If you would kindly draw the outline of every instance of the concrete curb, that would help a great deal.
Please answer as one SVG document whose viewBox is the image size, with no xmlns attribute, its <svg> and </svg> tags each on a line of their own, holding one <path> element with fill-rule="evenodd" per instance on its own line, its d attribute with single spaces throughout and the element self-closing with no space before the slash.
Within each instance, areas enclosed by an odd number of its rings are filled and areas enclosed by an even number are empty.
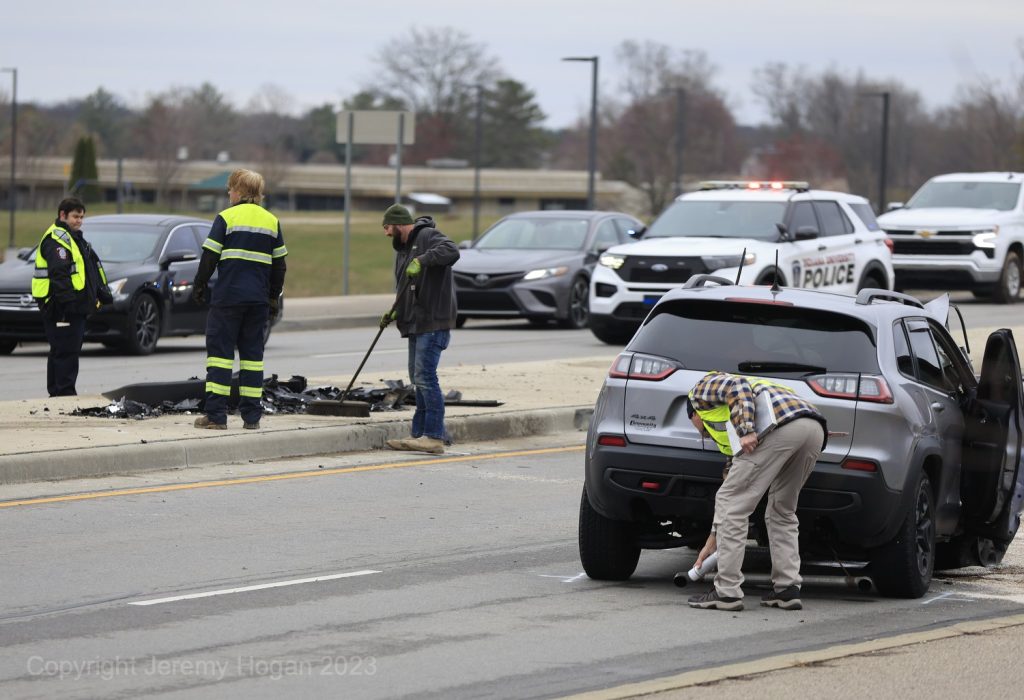
<svg viewBox="0 0 1024 700">
<path fill-rule="evenodd" d="M 380 315 L 354 315 L 348 316 L 314 317 L 294 319 L 283 318 L 274 328 L 274 332 L 310 331 L 315 330 L 331 330 L 374 326 L 378 325 L 381 317 Z"/>
<path fill-rule="evenodd" d="M 383 449 L 387 439 L 408 436 L 409 419 L 370 424 L 315 427 L 152 442 L 70 450 L 26 453 L 3 456 L 0 485 L 184 468 L 224 463 L 301 457 Z M 445 421 L 454 442 L 473 442 L 585 429 L 593 409 L 589 407 L 563 407 L 452 417 Z"/>
</svg>

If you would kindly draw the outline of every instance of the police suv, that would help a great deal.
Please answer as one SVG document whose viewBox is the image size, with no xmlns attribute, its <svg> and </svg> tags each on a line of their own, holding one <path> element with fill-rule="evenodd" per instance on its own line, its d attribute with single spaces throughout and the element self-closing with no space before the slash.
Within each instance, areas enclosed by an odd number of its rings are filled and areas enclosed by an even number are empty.
<svg viewBox="0 0 1024 700">
<path fill-rule="evenodd" d="M 890 241 L 877 223 L 868 201 L 863 197 L 834 191 L 812 190 L 806 182 L 750 182 L 714 181 L 701 183 L 699 190 L 679 196 L 652 224 L 641 241 L 615 246 L 601 255 L 592 275 L 589 299 L 589 326 L 596 337 L 609 344 L 627 343 L 660 296 L 686 282 L 692 275 L 711 273 L 747 284 L 767 285 L 776 282 L 782 286 L 851 293 L 867 288 L 893 289 L 894 276 Z"/>
</svg>

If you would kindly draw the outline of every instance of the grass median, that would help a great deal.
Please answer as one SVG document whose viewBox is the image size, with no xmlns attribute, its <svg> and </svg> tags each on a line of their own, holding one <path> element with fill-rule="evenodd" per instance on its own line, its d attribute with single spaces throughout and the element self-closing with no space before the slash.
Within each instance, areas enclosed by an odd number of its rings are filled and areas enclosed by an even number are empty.
<svg viewBox="0 0 1024 700">
<path fill-rule="evenodd" d="M 340 212 L 274 212 L 279 215 L 289 253 L 286 294 L 293 297 L 340 295 L 343 288 L 343 246 L 344 214 Z M 381 227 L 381 212 L 352 212 L 350 223 L 349 293 L 354 294 L 389 293 L 393 290 L 392 272 L 393 250 Z M 34 247 L 42 234 L 55 218 L 54 211 L 16 211 L 15 247 Z M 439 229 L 456 242 L 470 239 L 472 235 L 472 216 L 433 214 Z M 167 210 L 150 205 L 125 206 L 125 213 L 154 213 Z M 87 216 L 115 213 L 114 205 L 89 205 Z M 174 212 L 212 220 L 210 212 Z M 498 217 L 481 217 L 481 230 L 491 225 Z"/>
</svg>

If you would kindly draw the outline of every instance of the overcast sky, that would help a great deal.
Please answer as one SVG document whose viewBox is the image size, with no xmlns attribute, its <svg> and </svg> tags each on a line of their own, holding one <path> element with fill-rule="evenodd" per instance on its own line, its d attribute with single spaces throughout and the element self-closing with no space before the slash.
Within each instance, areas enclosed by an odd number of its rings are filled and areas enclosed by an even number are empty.
<svg viewBox="0 0 1024 700">
<path fill-rule="evenodd" d="M 702 49 L 718 69 L 716 84 L 724 90 L 741 124 L 763 121 L 766 115 L 750 89 L 754 70 L 772 60 L 818 70 L 829 66 L 851 75 L 861 69 L 870 78 L 893 78 L 920 92 L 930 108 L 950 102 L 957 85 L 984 76 L 1007 83 L 1024 69 L 1015 45 L 1024 35 L 1024 0 L 859 0 L 693 2 L 689 0 L 372 0 L 365 2 L 314 0 L 255 0 L 228 3 L 215 0 L 124 1 L 8 0 L 0 18 L 0 66 L 17 66 L 19 101 L 53 102 L 87 95 L 101 85 L 133 106 L 141 106 L 147 95 L 175 86 L 196 86 L 208 80 L 242 108 L 264 83 L 278 85 L 294 98 L 295 112 L 327 102 L 336 103 L 374 80 L 373 55 L 391 39 L 405 36 L 412 25 L 462 29 L 499 59 L 506 73 L 533 89 L 551 127 L 565 126 L 589 109 L 589 65 L 559 62 L 567 55 L 600 55 L 602 94 L 616 91 L 615 49 L 622 40 L 651 40 L 682 49 Z M 0 91 L 10 92 L 10 74 L 0 74 Z"/>
</svg>

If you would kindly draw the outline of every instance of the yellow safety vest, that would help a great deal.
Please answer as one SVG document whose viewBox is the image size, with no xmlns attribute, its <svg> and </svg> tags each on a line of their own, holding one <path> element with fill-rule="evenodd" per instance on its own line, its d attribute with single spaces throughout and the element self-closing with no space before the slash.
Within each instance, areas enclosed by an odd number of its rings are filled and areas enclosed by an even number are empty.
<svg viewBox="0 0 1024 700">
<path fill-rule="evenodd" d="M 38 300 L 46 301 L 50 294 L 50 283 L 48 269 L 48 262 L 41 252 L 42 244 L 48 237 L 52 237 L 55 242 L 69 250 L 72 256 L 71 277 L 72 286 L 75 291 L 82 291 L 85 286 L 85 264 L 79 247 L 68 231 L 54 223 L 44 234 L 37 249 L 35 260 L 35 267 L 31 287 L 32 296 Z"/>
<path fill-rule="evenodd" d="M 700 416 L 707 432 L 715 442 L 721 452 L 730 457 L 734 455 L 728 436 L 726 424 L 731 420 L 731 414 L 729 404 L 722 404 L 709 409 L 701 410 L 695 408 L 695 412 Z M 791 390 L 784 385 L 767 380 L 748 377 L 744 377 L 753 388 L 761 386 L 771 386 Z"/>
</svg>

